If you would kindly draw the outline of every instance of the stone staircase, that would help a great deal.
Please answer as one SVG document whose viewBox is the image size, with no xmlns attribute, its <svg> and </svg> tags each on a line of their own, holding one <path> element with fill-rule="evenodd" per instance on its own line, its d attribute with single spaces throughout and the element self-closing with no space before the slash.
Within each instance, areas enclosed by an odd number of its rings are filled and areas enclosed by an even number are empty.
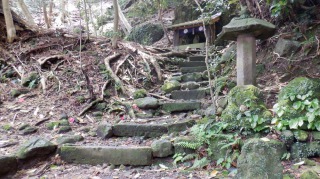
<svg viewBox="0 0 320 179">
<path fill-rule="evenodd" d="M 171 133 L 178 133 L 186 130 L 195 124 L 195 119 L 186 117 L 186 113 L 191 111 L 200 110 L 203 103 L 210 92 L 208 86 L 208 82 L 204 74 L 206 68 L 204 56 L 192 56 L 185 61 L 179 62 L 177 70 L 167 81 L 169 82 L 178 81 L 178 87 L 174 87 L 172 91 L 166 94 L 173 101 L 160 101 L 158 108 L 166 113 L 171 114 L 173 113 L 177 115 L 182 114 L 183 118 L 175 119 L 171 115 L 165 117 L 169 118 L 163 122 L 160 121 L 163 116 L 158 117 L 160 120 L 158 123 L 152 123 L 142 124 L 138 122 L 119 123 L 112 126 L 108 124 L 101 124 L 98 128 L 97 135 L 106 140 L 110 140 L 109 136 L 113 136 L 113 138 L 126 137 L 141 137 L 144 139 L 151 138 L 154 140 L 150 146 L 89 146 L 65 145 L 61 147 L 60 152 L 61 158 L 67 162 L 85 164 L 94 164 L 110 163 L 116 165 L 122 164 L 135 166 L 146 165 L 151 165 L 154 157 L 167 157 L 174 154 L 174 150 L 182 150 L 170 142 L 170 138 L 172 137 Z M 146 105 L 144 102 L 144 106 L 138 105 L 143 110 L 150 110 L 147 106 L 154 108 L 154 105 Z M 169 137 L 166 139 L 156 139 L 164 135 Z M 147 118 L 144 120 L 155 120 L 156 116 L 152 118 Z M 198 115 L 197 119 L 201 119 L 201 115 Z M 149 96 L 144 99 L 150 98 Z"/>
<path fill-rule="evenodd" d="M 18 161 L 22 161 L 44 156 L 56 152 L 60 155 L 62 160 L 68 163 L 97 165 L 98 164 L 105 164 L 139 166 L 152 165 L 155 160 L 171 156 L 175 153 L 185 150 L 175 143 L 188 140 L 185 131 L 194 125 L 202 116 L 191 112 L 201 109 L 210 93 L 205 72 L 206 68 L 203 56 L 194 56 L 188 58 L 186 61 L 178 63 L 176 70 L 165 83 L 173 83 L 177 86 L 171 86 L 169 92 L 167 89 L 165 95 L 171 100 L 162 100 L 151 97 L 147 97 L 136 99 L 135 102 L 139 108 L 136 114 L 141 113 L 160 113 L 156 115 L 134 119 L 127 119 L 114 124 L 102 123 L 93 131 L 98 136 L 89 135 L 83 136 L 74 134 L 73 132 L 80 133 L 82 129 L 74 129 L 74 131 L 61 136 L 54 141 L 50 141 L 40 138 L 35 138 L 24 143 L 15 156 L 0 157 L 0 164 L 5 163 L 9 166 L 17 166 Z M 64 120 L 68 123 L 67 119 L 62 119 L 58 122 Z M 13 167 L 9 167 L 8 171 Z M 177 139 L 172 141 L 175 137 Z"/>
</svg>

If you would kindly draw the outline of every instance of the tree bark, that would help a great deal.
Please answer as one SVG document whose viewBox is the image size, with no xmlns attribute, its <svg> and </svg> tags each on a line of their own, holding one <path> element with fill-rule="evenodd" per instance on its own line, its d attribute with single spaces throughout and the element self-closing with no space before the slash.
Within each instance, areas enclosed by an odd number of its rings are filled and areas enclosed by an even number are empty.
<svg viewBox="0 0 320 179">
<path fill-rule="evenodd" d="M 61 14 L 61 22 L 64 23 L 66 22 L 66 13 L 65 4 L 66 6 L 65 0 L 60 0 L 60 4 Z"/>
<path fill-rule="evenodd" d="M 132 28 L 132 27 L 124 15 L 118 3 L 118 2 L 117 0 L 118 11 L 120 19 L 120 20 L 125 27 L 126 29 L 126 35 L 127 35 L 131 32 Z"/>
<path fill-rule="evenodd" d="M 9 0 L 2 0 L 3 11 L 5 18 L 6 27 L 7 33 L 7 41 L 10 43 L 12 43 L 16 37 L 16 31 L 13 20 L 10 7 L 9 6 Z"/>
<path fill-rule="evenodd" d="M 114 25 L 113 30 L 114 35 L 112 40 L 112 44 L 113 48 L 116 48 L 117 47 L 118 33 L 119 19 L 119 15 L 118 0 L 113 0 L 114 14 Z"/>
<path fill-rule="evenodd" d="M 43 4 L 43 11 L 44 19 L 48 29 L 50 28 L 50 26 L 47 10 L 47 5 L 44 1 Z"/>
<path fill-rule="evenodd" d="M 36 24 L 33 17 L 32 16 L 29 10 L 28 9 L 28 8 L 24 2 L 24 0 L 18 0 L 18 4 L 21 9 L 27 20 L 30 24 L 32 26 L 36 26 Z"/>
<path fill-rule="evenodd" d="M 86 27 L 87 35 L 87 40 L 89 40 L 90 31 L 89 30 L 89 20 L 88 16 L 87 12 L 88 14 L 87 9 L 87 4 L 86 0 L 84 0 L 84 4 L 85 16 Z"/>
</svg>

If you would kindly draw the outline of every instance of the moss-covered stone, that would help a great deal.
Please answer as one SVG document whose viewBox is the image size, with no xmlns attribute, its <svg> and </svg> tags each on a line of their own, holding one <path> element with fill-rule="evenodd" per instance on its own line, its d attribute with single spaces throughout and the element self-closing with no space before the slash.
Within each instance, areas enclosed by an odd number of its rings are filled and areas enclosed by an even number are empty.
<svg viewBox="0 0 320 179">
<path fill-rule="evenodd" d="M 319 156 L 320 154 L 320 142 L 314 142 L 306 143 L 296 142 L 298 143 L 294 143 L 291 147 L 291 157 L 294 159 L 305 158 Z"/>
<path fill-rule="evenodd" d="M 55 151 L 56 147 L 57 146 L 45 139 L 44 139 L 38 137 L 34 138 L 33 138 L 28 141 L 21 146 L 16 155 L 18 159 L 28 159 L 32 157 L 39 156 L 44 156 L 49 154 Z"/>
<path fill-rule="evenodd" d="M 133 98 L 135 99 L 142 98 L 147 96 L 147 91 L 144 89 L 140 89 L 136 90 L 133 94 Z"/>
<path fill-rule="evenodd" d="M 291 146 L 294 142 L 294 135 L 292 131 L 288 130 L 285 130 L 281 132 L 280 139 L 285 143 L 287 147 Z"/>
<path fill-rule="evenodd" d="M 293 132 L 295 139 L 296 137 L 297 141 L 303 142 L 307 141 L 308 137 L 308 132 L 301 130 L 296 130 Z"/>
<path fill-rule="evenodd" d="M 173 146 L 171 142 L 167 140 L 158 140 L 154 141 L 151 145 L 151 146 L 154 158 L 155 157 L 167 157 L 173 154 Z"/>
<path fill-rule="evenodd" d="M 219 94 L 223 93 L 222 92 L 225 88 L 230 89 L 234 88 L 236 85 L 237 84 L 233 81 L 227 76 L 225 76 L 217 78 L 214 82 L 214 86 L 215 90 L 214 89 L 215 94 L 219 95 Z"/>
<path fill-rule="evenodd" d="M 140 98 L 135 100 L 134 102 L 139 108 L 144 109 L 155 109 L 159 107 L 159 103 L 157 99 L 152 97 L 146 97 L 144 98 Z"/>
<path fill-rule="evenodd" d="M 143 45 L 151 45 L 156 42 L 160 40 L 163 37 L 164 33 L 163 29 L 160 24 L 148 23 L 141 26 L 134 28 L 128 36 L 127 39 L 129 41 L 133 41 L 139 43 Z"/>
<path fill-rule="evenodd" d="M 301 174 L 300 179 L 320 179 L 320 178 L 316 172 L 312 170 L 309 170 L 305 171 Z"/>
<path fill-rule="evenodd" d="M 179 90 L 181 86 L 180 82 L 173 80 L 169 81 L 166 81 L 162 87 L 161 88 L 165 93 L 169 93 L 175 90 Z"/>
<path fill-rule="evenodd" d="M 244 86 L 237 86 L 230 90 L 228 97 L 228 105 L 222 113 L 221 118 L 222 120 L 229 123 L 229 129 L 237 129 L 241 128 L 248 129 L 252 129 L 251 122 L 247 119 L 248 117 L 244 114 L 249 112 L 251 116 L 257 115 L 259 118 L 263 118 L 265 121 L 264 123 L 270 122 L 272 115 L 270 111 L 266 107 L 262 99 L 262 94 L 258 88 L 252 85 L 248 85 Z M 264 124 L 259 124 L 262 125 Z"/>
<path fill-rule="evenodd" d="M 94 106 L 94 109 L 98 111 L 104 111 L 107 107 L 107 103 L 103 102 L 101 103 L 99 103 Z"/>
<path fill-rule="evenodd" d="M 60 126 L 58 125 L 60 124 L 59 121 L 54 121 L 56 122 L 51 122 L 46 125 L 47 127 L 47 129 L 52 130 Z"/>
<path fill-rule="evenodd" d="M 319 141 L 320 141 L 320 132 L 316 131 L 312 131 L 312 136 L 314 140 Z"/>
<path fill-rule="evenodd" d="M 76 142 L 84 140 L 84 138 L 80 135 L 65 135 L 61 136 L 56 139 L 56 143 L 59 145 L 65 144 L 68 143 L 76 143 Z"/>
<path fill-rule="evenodd" d="M 73 129 L 69 126 L 60 126 L 58 132 L 59 134 L 64 133 L 66 133 L 72 130 Z"/>
<path fill-rule="evenodd" d="M 30 91 L 27 89 L 20 88 L 22 89 L 12 89 L 10 92 L 11 96 L 14 97 L 18 97 L 19 95 L 28 93 Z"/>
<path fill-rule="evenodd" d="M 202 81 L 202 73 L 188 73 L 190 74 L 185 74 L 181 76 L 181 81 L 184 82 L 194 81 L 199 82 L 197 81 Z"/>
<path fill-rule="evenodd" d="M 239 156 L 237 164 L 238 170 L 237 174 L 235 178 L 240 179 L 262 179 L 269 178 L 278 179 L 282 179 L 283 175 L 283 167 L 281 163 L 281 158 L 286 150 L 284 144 L 276 140 L 264 141 L 260 139 L 251 139 L 246 142 L 242 148 L 241 155 Z"/>
</svg>

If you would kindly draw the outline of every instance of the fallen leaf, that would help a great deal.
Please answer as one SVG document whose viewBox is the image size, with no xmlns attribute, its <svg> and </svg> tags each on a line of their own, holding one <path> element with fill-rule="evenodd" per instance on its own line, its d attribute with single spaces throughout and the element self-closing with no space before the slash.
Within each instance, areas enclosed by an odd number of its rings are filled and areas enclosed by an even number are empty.
<svg viewBox="0 0 320 179">
<path fill-rule="evenodd" d="M 218 171 L 217 170 L 213 170 L 210 174 L 210 177 L 216 177 L 218 173 Z"/>
</svg>

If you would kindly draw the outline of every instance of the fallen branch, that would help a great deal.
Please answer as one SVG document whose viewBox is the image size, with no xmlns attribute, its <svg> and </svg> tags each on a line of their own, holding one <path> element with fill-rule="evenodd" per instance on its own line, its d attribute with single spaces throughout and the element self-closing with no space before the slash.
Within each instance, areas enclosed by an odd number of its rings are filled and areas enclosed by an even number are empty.
<svg viewBox="0 0 320 179">
<path fill-rule="evenodd" d="M 99 99 L 95 100 L 92 102 L 79 113 L 78 116 L 81 116 L 85 113 L 92 107 L 96 104 L 104 101 L 102 100 L 104 99 Z"/>
<path fill-rule="evenodd" d="M 110 66 L 110 61 L 118 58 L 122 55 L 118 53 L 116 53 L 104 59 L 105 66 L 107 71 L 110 73 L 110 77 L 114 80 L 115 84 L 119 86 L 120 89 L 123 94 L 126 94 L 126 91 L 124 86 L 122 82 L 119 78 L 113 71 Z"/>
</svg>

